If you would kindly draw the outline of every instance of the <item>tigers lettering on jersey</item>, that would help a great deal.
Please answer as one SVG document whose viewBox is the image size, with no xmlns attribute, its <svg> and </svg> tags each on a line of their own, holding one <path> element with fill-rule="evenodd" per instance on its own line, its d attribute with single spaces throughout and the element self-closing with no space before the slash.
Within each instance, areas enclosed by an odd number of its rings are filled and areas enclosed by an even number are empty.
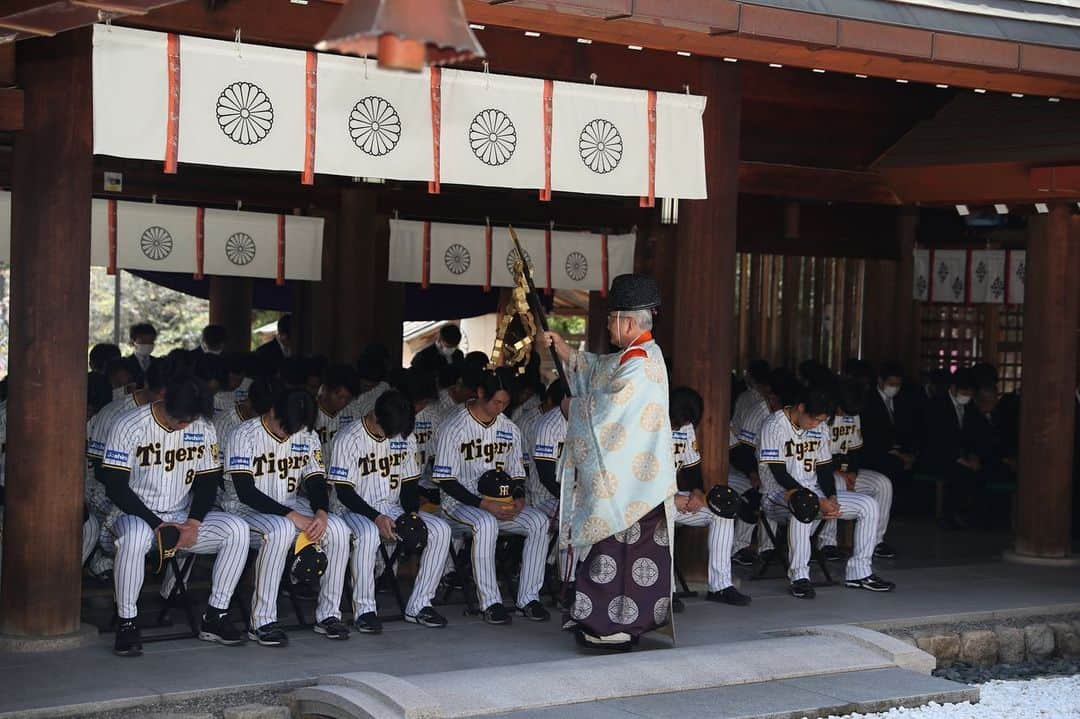
<svg viewBox="0 0 1080 719">
<path fill-rule="evenodd" d="M 316 434 L 312 431 L 303 430 L 285 438 L 275 435 L 266 424 L 262 417 L 255 417 L 238 425 L 227 438 L 228 455 L 227 466 L 229 472 L 250 474 L 255 480 L 257 489 L 278 502 L 286 501 L 298 490 L 302 482 L 310 477 L 324 473 L 321 448 Z"/>
<path fill-rule="evenodd" d="M 844 454 L 861 448 L 863 444 L 861 429 L 861 421 L 859 415 L 845 415 L 834 417 L 830 427 L 831 450 L 833 454 Z"/>
<path fill-rule="evenodd" d="M 476 483 L 482 474 L 491 469 L 502 469 L 512 477 L 524 479 L 526 475 L 523 463 L 522 442 L 518 428 L 505 416 L 499 415 L 486 424 L 473 416 L 470 405 L 450 413 L 441 421 L 434 439 L 435 446 L 433 476 L 434 481 L 456 480 L 471 492 L 476 492 Z M 451 508 L 457 506 L 452 497 L 444 496 L 443 501 Z"/>
<path fill-rule="evenodd" d="M 404 440 L 390 440 L 390 454 L 380 455 L 374 451 L 358 458 L 357 463 L 360 476 L 364 477 L 375 474 L 386 479 L 393 474 L 393 470 L 402 466 L 406 458 L 408 445 Z"/>
<path fill-rule="evenodd" d="M 461 444 L 460 449 L 462 457 L 465 461 L 470 461 L 481 459 L 485 462 L 489 463 L 494 462 L 496 457 L 509 452 L 513 446 L 513 442 L 508 440 L 491 443 L 484 443 L 479 439 L 474 439 Z"/>
<path fill-rule="evenodd" d="M 770 492 L 778 489 L 769 466 L 782 465 L 795 481 L 804 486 L 813 488 L 817 486 L 817 468 L 831 461 L 832 456 L 827 435 L 823 431 L 825 427 L 808 430 L 802 430 L 795 426 L 782 409 L 771 415 L 761 428 L 761 445 L 758 452 L 762 481 L 767 484 Z"/>
<path fill-rule="evenodd" d="M 816 464 L 816 456 L 822 443 L 822 439 L 808 439 L 801 441 L 789 440 L 784 443 L 784 456 L 786 459 L 793 458 L 797 461 L 802 463 L 805 471 L 809 472 L 813 470 Z"/>
</svg>

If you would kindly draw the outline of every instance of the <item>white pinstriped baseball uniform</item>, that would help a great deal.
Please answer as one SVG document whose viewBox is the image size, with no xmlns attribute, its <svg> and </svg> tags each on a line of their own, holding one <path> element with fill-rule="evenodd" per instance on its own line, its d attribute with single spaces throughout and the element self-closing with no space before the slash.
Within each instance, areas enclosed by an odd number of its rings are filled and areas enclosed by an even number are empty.
<svg viewBox="0 0 1080 719">
<path fill-rule="evenodd" d="M 736 517 L 735 521 L 734 536 L 732 547 L 733 554 L 749 546 L 752 542 L 755 525 L 747 523 Z M 728 485 L 741 495 L 752 488 L 752 484 L 749 478 L 733 466 L 729 466 L 728 475 Z M 739 443 L 733 425 L 729 425 L 729 449 L 733 448 Z"/>
<path fill-rule="evenodd" d="M 535 407 L 536 408 L 514 413 L 518 416 L 516 420 L 512 420 L 519 430 L 520 435 L 522 439 L 522 461 L 527 479 L 531 472 L 532 452 L 533 448 L 531 438 L 534 426 L 539 421 L 541 414 L 539 407 Z"/>
<path fill-rule="evenodd" d="M 379 397 L 391 388 L 385 381 L 381 381 L 370 389 L 356 396 L 339 414 L 339 429 L 343 428 L 354 422 L 362 419 L 372 412 Z"/>
<path fill-rule="evenodd" d="M 244 421 L 232 431 L 227 439 L 226 470 L 232 478 L 245 474 L 254 478 L 255 488 L 276 502 L 307 517 L 315 516 L 310 503 L 298 495 L 300 487 L 308 479 L 325 475 L 320 442 L 314 431 L 305 430 L 283 437 L 276 435 L 267 425 L 264 415 Z M 252 630 L 277 621 L 277 599 L 288 555 L 299 533 L 294 523 L 285 516 L 261 513 L 241 503 L 237 514 L 251 526 L 252 546 L 258 548 L 255 570 L 255 589 L 252 602 L 251 619 Z M 349 528 L 337 517 L 329 516 L 325 532 L 318 542 L 327 556 L 328 566 L 321 580 L 315 621 L 341 617 L 339 609 L 350 545 Z"/>
<path fill-rule="evenodd" d="M 709 588 L 711 592 L 717 592 L 732 586 L 731 571 L 731 560 L 735 520 L 731 518 L 725 518 L 713 513 L 707 506 L 692 512 L 676 512 L 674 519 L 676 525 L 699 527 L 708 527 L 709 561 Z M 684 469 L 700 465 L 701 461 L 695 430 L 692 424 L 688 423 L 672 431 L 674 458 L 677 473 Z M 679 494 L 689 495 L 689 492 L 680 491 Z"/>
<path fill-rule="evenodd" d="M 417 462 L 420 472 L 420 485 L 427 488 L 435 488 L 435 484 L 431 478 L 431 468 L 434 451 L 434 436 L 444 414 L 444 410 L 437 401 L 431 401 L 422 409 L 416 413 L 415 418 L 413 435 L 415 439 L 417 450 Z"/>
<path fill-rule="evenodd" d="M 364 422 L 355 422 L 343 431 L 335 444 L 330 471 L 331 479 L 337 484 L 349 484 L 370 505 L 379 512 L 395 520 L 405 512 L 400 503 L 402 484 L 419 481 L 420 471 L 417 461 L 418 450 L 414 437 L 376 438 L 367 428 Z M 451 527 L 442 518 L 423 512 L 418 512 L 428 531 L 428 543 L 421 555 L 418 575 L 405 610 L 407 616 L 415 616 L 424 608 L 430 606 L 438 587 L 451 539 Z M 362 515 L 346 511 L 343 516 L 357 535 L 367 532 L 366 527 L 375 525 Z M 354 599 L 357 614 L 374 610 L 374 597 L 364 588 Z M 358 545 L 353 561 L 354 587 L 358 587 L 355 577 L 374 568 L 364 568 L 364 557 L 359 556 L 361 551 Z"/>
<path fill-rule="evenodd" d="M 105 444 L 103 467 L 128 472 L 128 485 L 142 502 L 163 521 L 181 523 L 188 518 L 193 483 L 199 475 L 220 471 L 221 463 L 216 433 L 209 421 L 199 418 L 183 430 L 169 430 L 157 420 L 153 408 L 164 406 L 160 401 L 130 409 L 120 415 L 113 424 Z M 183 551 L 199 554 L 218 554 L 213 566 L 210 605 L 217 609 L 226 609 L 244 568 L 248 549 L 248 531 L 242 519 L 226 513 L 210 511 L 199 526 L 195 545 Z M 145 577 L 145 557 L 153 548 L 154 532 L 143 519 L 134 515 L 120 514 L 109 530 L 102 535 L 103 549 L 115 553 L 114 583 L 119 618 L 130 619 L 137 615 L 137 601 Z"/>
<path fill-rule="evenodd" d="M 745 402 L 733 418 L 731 423 L 738 442 L 751 448 L 757 457 L 762 427 L 771 414 L 767 403 L 755 390 L 753 392 L 757 399 Z M 747 525 L 740 520 L 734 549 L 738 551 L 749 544 L 748 536 L 752 534 L 753 528 L 746 532 Z M 765 551 L 773 548 L 771 540 L 766 532 L 760 531 L 758 538 L 758 551 Z M 766 516 L 763 521 L 770 522 L 774 532 L 777 525 Z M 746 486 L 750 487 L 749 478 L 745 478 Z M 740 396 L 740 399 L 751 393 L 749 391 Z M 737 488 L 742 484 L 736 483 L 737 491 L 746 491 Z M 742 473 L 737 473 L 739 478 L 743 477 Z M 747 544 L 741 544 L 745 538 Z"/>
<path fill-rule="evenodd" d="M 527 423 L 527 430 L 524 436 L 525 444 L 531 448 L 529 454 L 531 460 L 526 483 L 526 492 L 528 504 L 539 509 L 549 516 L 555 517 L 559 499 L 548 491 L 540 481 L 537 463 L 542 462 L 557 463 L 561 455 L 566 435 L 568 423 L 562 412 L 560 407 L 556 407 L 536 416 L 534 421 Z"/>
<path fill-rule="evenodd" d="M 771 466 L 783 466 L 795 481 L 824 497 L 815 471 L 821 464 L 831 464 L 832 455 L 826 426 L 803 431 L 796 428 L 782 409 L 769 416 L 762 428 L 758 456 L 765 512 L 771 521 L 788 524 L 789 558 L 789 580 L 809 579 L 810 541 L 819 520 L 806 524 L 792 519 L 787 509 L 784 491 L 772 475 Z M 856 519 L 854 551 L 846 566 L 846 580 L 862 579 L 872 574 L 871 560 L 877 523 L 878 505 L 871 497 L 838 489 L 836 495 L 842 519 Z"/>
<path fill-rule="evenodd" d="M 517 605 L 521 607 L 538 600 L 543 581 L 547 546 L 549 520 L 547 516 L 535 508 L 526 506 L 513 520 L 499 521 L 485 509 L 462 504 L 443 492 L 442 509 L 449 517 L 470 527 L 473 532 L 472 559 L 474 576 L 483 610 L 502 601 L 495 570 L 495 548 L 499 532 L 526 536 L 517 595 Z M 524 479 L 520 431 L 510 420 L 501 414 L 487 424 L 476 420 L 469 403 L 444 418 L 436 435 L 433 477 L 436 482 L 455 480 L 473 494 L 478 494 L 477 483 L 483 473 L 492 469 L 501 469 L 514 478 Z"/>
<path fill-rule="evenodd" d="M 858 468 L 853 490 L 849 490 L 872 497 L 878 504 L 878 522 L 876 534 L 876 543 L 882 543 L 888 527 L 893 497 L 893 486 L 889 478 L 879 472 Z M 861 419 L 859 415 L 843 415 L 837 414 L 828 425 L 831 436 L 831 450 L 834 457 L 859 449 L 864 445 L 861 429 Z M 828 520 L 820 536 L 820 540 L 823 546 L 836 545 L 837 520 Z M 838 472 L 847 470 L 846 466 L 838 466 L 836 476 L 837 488 L 847 489 L 846 481 Z"/>
<path fill-rule="evenodd" d="M 541 398 L 538 394 L 533 394 L 510 413 L 510 418 L 520 429 L 524 420 L 530 415 L 539 414 L 540 406 L 542 402 Z"/>
<path fill-rule="evenodd" d="M 228 457 L 228 440 L 233 430 L 249 418 L 243 411 L 240 403 L 235 403 L 229 410 L 221 412 L 215 412 L 213 423 L 220 443 L 221 455 L 224 459 Z M 224 511 L 236 514 L 240 511 L 241 505 L 237 496 L 231 476 L 226 472 L 223 478 L 222 485 L 218 491 L 216 505 Z"/>
</svg>

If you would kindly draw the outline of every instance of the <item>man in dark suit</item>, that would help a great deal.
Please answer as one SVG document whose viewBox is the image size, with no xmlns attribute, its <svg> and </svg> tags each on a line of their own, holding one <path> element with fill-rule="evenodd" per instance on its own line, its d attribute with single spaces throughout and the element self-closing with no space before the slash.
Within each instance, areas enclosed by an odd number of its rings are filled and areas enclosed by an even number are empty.
<svg viewBox="0 0 1080 719">
<path fill-rule="evenodd" d="M 459 364 L 464 360 L 464 355 L 458 347 L 462 339 L 462 333 L 457 325 L 445 324 L 440 328 L 439 333 L 434 343 L 416 353 L 412 358 L 411 367 L 422 369 L 429 372 L 437 373 L 447 364 Z"/>
<path fill-rule="evenodd" d="M 949 527 L 966 525 L 975 499 L 975 491 L 980 479 L 981 462 L 971 446 L 971 434 L 964 431 L 970 416 L 969 405 L 975 392 L 974 381 L 969 369 L 958 369 L 952 375 L 950 386 L 945 394 L 933 397 L 926 404 L 923 417 L 926 434 L 925 445 L 919 459 L 920 469 L 945 480 L 944 513 L 943 521 Z"/>
<path fill-rule="evenodd" d="M 861 416 L 864 445 L 862 450 L 863 466 L 883 474 L 901 485 L 909 476 L 915 460 L 914 406 L 909 394 L 903 390 L 904 370 L 900 363 L 889 361 L 881 364 L 876 385 L 870 388 L 865 399 Z"/>
<path fill-rule="evenodd" d="M 284 314 L 278 320 L 276 337 L 258 347 L 255 351 L 256 356 L 261 366 L 271 373 L 275 373 L 284 359 L 292 355 L 292 339 L 291 314 Z"/>
</svg>

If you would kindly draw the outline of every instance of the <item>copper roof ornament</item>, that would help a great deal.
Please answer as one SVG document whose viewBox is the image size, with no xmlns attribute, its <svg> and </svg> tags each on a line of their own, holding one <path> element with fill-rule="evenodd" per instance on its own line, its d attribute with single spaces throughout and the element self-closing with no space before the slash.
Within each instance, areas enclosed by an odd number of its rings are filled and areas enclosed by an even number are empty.
<svg viewBox="0 0 1080 719">
<path fill-rule="evenodd" d="M 444 65 L 486 55 L 470 28 L 460 0 L 349 0 L 314 49 L 322 51 L 329 50 L 360 56 L 376 56 L 380 68 L 418 72 L 426 65 Z"/>
</svg>

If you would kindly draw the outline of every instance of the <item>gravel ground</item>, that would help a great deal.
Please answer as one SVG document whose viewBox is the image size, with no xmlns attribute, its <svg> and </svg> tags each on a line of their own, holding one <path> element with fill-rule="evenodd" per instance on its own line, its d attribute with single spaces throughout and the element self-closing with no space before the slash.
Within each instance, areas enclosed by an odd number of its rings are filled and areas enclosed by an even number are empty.
<svg viewBox="0 0 1080 719">
<path fill-rule="evenodd" d="M 1021 628 L 1030 625 L 1057 622 L 1080 622 L 1080 612 L 1043 615 L 1037 615 L 1009 617 L 976 621 L 957 621 L 938 624 L 921 624 L 905 625 L 901 622 L 897 622 L 890 627 L 878 630 L 888 635 L 903 639 L 912 638 L 916 635 L 931 634 L 961 633 L 966 631 L 983 630 L 991 630 L 1001 626 Z"/>
<path fill-rule="evenodd" d="M 174 715 L 169 719 L 179 719 L 183 715 L 211 715 L 217 718 L 222 717 L 224 709 L 248 704 L 281 705 L 285 703 L 284 697 L 291 690 L 253 690 L 233 693 L 213 693 L 183 701 L 102 712 L 94 712 L 77 716 L 95 717 L 93 719 L 164 719 L 170 715 Z"/>
<path fill-rule="evenodd" d="M 1043 678 L 1021 681 L 991 681 L 981 686 L 981 701 L 977 704 L 965 703 L 941 705 L 934 703 L 918 708 L 900 708 L 881 713 L 865 714 L 852 714 L 828 719 L 892 719 L 896 718 L 921 719 L 1080 719 L 1080 675 L 1067 677 Z"/>
<path fill-rule="evenodd" d="M 1050 659 L 1038 661 L 1029 661 L 1017 664 L 1001 664 L 990 667 L 979 667 L 959 662 L 932 672 L 936 676 L 958 682 L 970 684 L 980 684 L 994 680 L 1020 680 L 1041 677 L 1052 677 L 1080 675 L 1080 657 Z"/>
</svg>

